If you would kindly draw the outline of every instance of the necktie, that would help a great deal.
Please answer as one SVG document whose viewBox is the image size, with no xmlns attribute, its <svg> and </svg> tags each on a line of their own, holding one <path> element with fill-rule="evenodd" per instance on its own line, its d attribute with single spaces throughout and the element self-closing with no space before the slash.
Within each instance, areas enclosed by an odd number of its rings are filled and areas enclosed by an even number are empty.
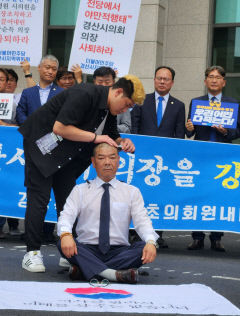
<svg viewBox="0 0 240 316">
<path fill-rule="evenodd" d="M 216 136 L 216 132 L 214 128 L 211 128 L 209 140 L 213 142 L 215 142 L 217 137 Z M 216 98 L 214 95 L 211 99 L 212 103 L 213 102 L 217 99 Z"/>
<path fill-rule="evenodd" d="M 105 182 L 102 186 L 105 190 L 102 196 L 101 202 L 100 215 L 99 234 L 99 249 L 103 254 L 107 253 L 110 247 L 109 237 L 109 233 L 110 213 L 110 205 L 109 188 L 110 184 Z"/>
<path fill-rule="evenodd" d="M 162 102 L 164 98 L 161 96 L 158 97 L 158 101 L 157 116 L 157 121 L 158 127 L 161 123 L 162 117 Z"/>
</svg>

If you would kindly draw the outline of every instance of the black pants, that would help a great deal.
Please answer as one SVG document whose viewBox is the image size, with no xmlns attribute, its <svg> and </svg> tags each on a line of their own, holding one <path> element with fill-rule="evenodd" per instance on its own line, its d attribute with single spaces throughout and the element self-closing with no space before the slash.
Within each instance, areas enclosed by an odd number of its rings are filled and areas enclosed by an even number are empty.
<svg viewBox="0 0 240 316">
<path fill-rule="evenodd" d="M 25 185 L 27 188 L 27 207 L 25 217 L 25 230 L 27 251 L 39 250 L 41 246 L 41 236 L 43 229 L 43 225 L 48 205 L 50 198 L 51 188 L 53 188 L 58 216 L 63 208 L 67 197 L 76 183 L 76 160 L 71 161 L 71 162 L 51 176 L 46 178 L 41 173 L 32 161 L 29 155 L 27 146 L 24 143 L 25 159 Z M 77 161 L 79 170 L 81 161 Z"/>
<path fill-rule="evenodd" d="M 18 228 L 19 222 L 19 220 L 14 218 L 7 218 L 7 220 L 9 228 L 10 229 L 14 230 Z"/>
<path fill-rule="evenodd" d="M 222 232 L 211 232 L 210 237 L 209 235 L 210 240 L 214 241 L 221 240 L 221 237 L 225 234 Z M 204 240 L 205 236 L 205 234 L 203 232 L 199 231 L 194 231 L 196 232 L 192 232 L 192 238 L 195 240 Z"/>
</svg>

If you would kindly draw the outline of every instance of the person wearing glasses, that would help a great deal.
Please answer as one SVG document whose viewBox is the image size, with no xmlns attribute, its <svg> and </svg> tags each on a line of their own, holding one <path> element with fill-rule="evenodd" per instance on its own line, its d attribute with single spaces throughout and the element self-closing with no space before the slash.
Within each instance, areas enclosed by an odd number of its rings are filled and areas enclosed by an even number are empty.
<svg viewBox="0 0 240 316">
<path fill-rule="evenodd" d="M 174 84 L 175 71 L 171 67 L 165 66 L 161 66 L 155 69 L 154 85 L 155 91 L 152 93 L 146 95 L 146 98 L 142 107 L 135 106 L 131 112 L 132 126 L 131 130 L 133 134 L 137 134 L 154 136 L 176 138 L 185 138 L 185 107 L 184 103 L 175 98 L 170 95 L 170 91 Z M 165 241 L 162 237 L 162 232 L 158 232 L 160 237 L 158 241 L 159 248 L 166 248 L 168 247 Z"/>
<path fill-rule="evenodd" d="M 187 137 L 194 137 L 195 140 L 204 141 L 209 141 L 227 143 L 231 143 L 232 139 L 236 138 L 236 129 L 226 129 L 221 126 L 207 126 L 193 125 L 190 118 L 191 114 L 192 103 L 193 99 L 190 104 L 187 123 L 186 124 L 186 133 Z M 194 99 L 198 100 L 213 101 L 233 103 L 239 103 L 236 99 L 229 97 L 223 95 L 222 91 L 226 84 L 225 73 L 224 67 L 213 65 L 215 66 L 208 67 L 205 72 L 205 78 L 204 82 L 207 89 L 207 94 L 203 96 Z M 204 242 L 205 234 L 202 232 L 196 231 L 192 233 L 193 242 L 188 246 L 188 250 L 198 250 L 204 248 Z M 216 251 L 224 252 L 225 250 L 224 246 L 221 243 L 222 232 L 211 232 L 210 236 L 211 248 Z"/>
<path fill-rule="evenodd" d="M 121 182 L 116 179 L 116 173 L 119 166 L 119 158 L 118 148 L 105 143 L 100 143 L 94 148 L 91 160 L 97 174 L 95 179 L 75 186 L 68 197 L 58 220 L 58 234 L 60 237 L 58 244 L 59 252 L 73 265 L 70 275 L 71 279 L 80 279 L 91 281 L 92 278 L 102 278 L 112 281 L 124 283 L 137 283 L 138 279 L 138 268 L 145 264 L 153 262 L 156 256 L 156 241 L 158 237 L 154 230 L 150 219 L 144 206 L 144 202 L 139 189 L 134 186 Z M 129 227 L 131 219 L 142 240 L 130 245 L 128 241 L 128 237 Z M 72 229 L 77 218 L 76 232 L 78 236 L 75 240 L 72 235 Z"/>
</svg>

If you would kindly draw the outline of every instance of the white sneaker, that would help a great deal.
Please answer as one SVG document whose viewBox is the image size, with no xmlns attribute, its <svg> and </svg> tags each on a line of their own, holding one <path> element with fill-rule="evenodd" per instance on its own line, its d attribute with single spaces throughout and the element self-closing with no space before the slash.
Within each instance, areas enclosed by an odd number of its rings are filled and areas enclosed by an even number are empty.
<svg viewBox="0 0 240 316">
<path fill-rule="evenodd" d="M 30 251 L 25 254 L 22 263 L 22 268 L 23 268 L 31 272 L 45 272 L 45 267 L 43 263 L 42 256 L 40 250 L 35 250 L 37 251 Z"/>
<path fill-rule="evenodd" d="M 59 264 L 60 267 L 64 267 L 68 268 L 72 265 L 68 262 L 68 260 L 62 257 L 60 257 Z"/>
</svg>

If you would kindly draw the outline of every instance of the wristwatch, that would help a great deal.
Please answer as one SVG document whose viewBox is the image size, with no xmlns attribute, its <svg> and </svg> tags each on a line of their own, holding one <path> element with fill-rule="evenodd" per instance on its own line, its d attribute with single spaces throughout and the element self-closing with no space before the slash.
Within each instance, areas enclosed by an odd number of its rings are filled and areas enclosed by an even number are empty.
<svg viewBox="0 0 240 316">
<path fill-rule="evenodd" d="M 151 244 L 155 246 L 157 249 L 159 247 L 157 242 L 156 242 L 153 240 L 149 240 L 145 243 L 147 244 Z"/>
<path fill-rule="evenodd" d="M 28 73 L 30 74 L 26 74 L 25 77 L 26 78 L 31 78 L 32 77 L 32 73 Z"/>
</svg>

